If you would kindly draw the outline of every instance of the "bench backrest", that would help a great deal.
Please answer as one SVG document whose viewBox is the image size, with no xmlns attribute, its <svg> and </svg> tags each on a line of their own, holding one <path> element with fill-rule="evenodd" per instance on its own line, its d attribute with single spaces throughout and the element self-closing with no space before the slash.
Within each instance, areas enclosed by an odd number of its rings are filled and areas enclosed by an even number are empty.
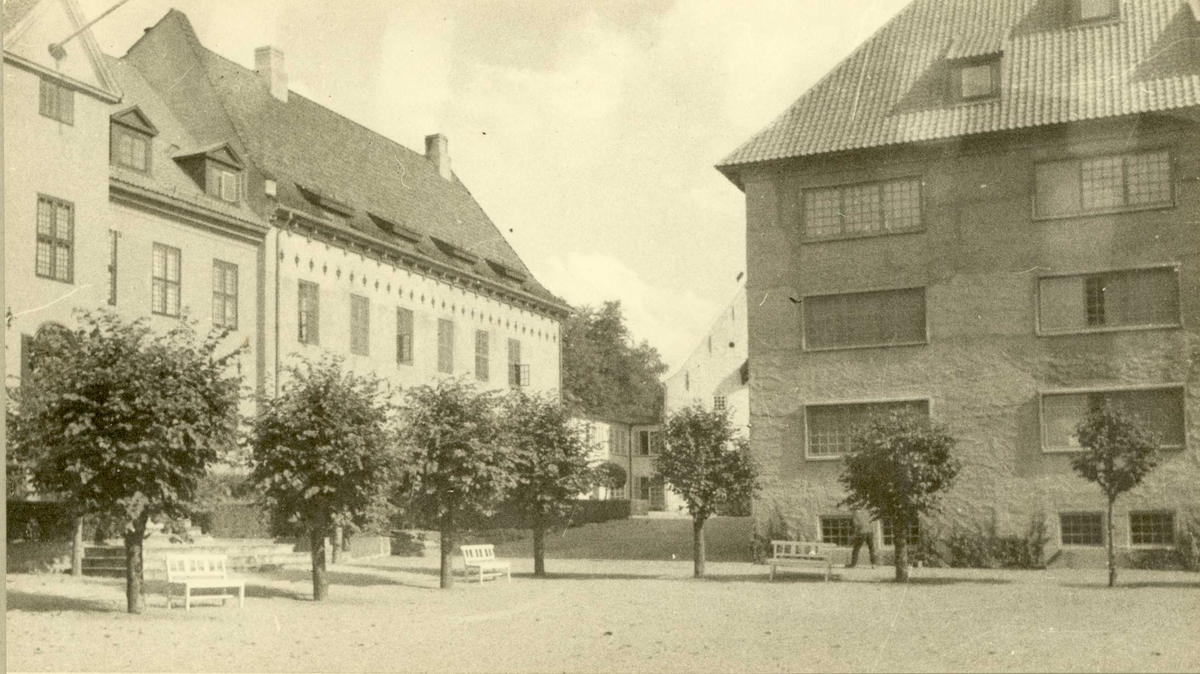
<svg viewBox="0 0 1200 674">
<path fill-rule="evenodd" d="M 821 556 L 828 554 L 833 545 L 816 542 L 800 541 L 784 541 L 772 540 L 773 552 L 773 557 L 778 558 Z"/>
<path fill-rule="evenodd" d="M 226 579 L 226 555 L 168 555 L 166 559 L 168 580 L 170 582 L 192 579 Z"/>
<path fill-rule="evenodd" d="M 490 544 L 481 544 L 479 545 L 464 545 L 460 547 L 465 563 L 485 561 L 495 561 L 494 545 Z"/>
</svg>

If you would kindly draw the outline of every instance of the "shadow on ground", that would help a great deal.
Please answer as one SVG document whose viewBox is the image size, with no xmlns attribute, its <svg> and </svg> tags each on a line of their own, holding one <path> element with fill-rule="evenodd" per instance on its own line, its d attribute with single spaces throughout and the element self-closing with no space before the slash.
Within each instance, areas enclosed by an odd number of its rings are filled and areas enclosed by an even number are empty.
<svg viewBox="0 0 1200 674">
<path fill-rule="evenodd" d="M 1094 583 L 1064 583 L 1062 587 L 1077 589 L 1100 590 L 1134 589 L 1147 588 L 1174 589 L 1200 589 L 1200 580 L 1190 581 L 1143 581 L 1121 582 L 1119 579 L 1115 588 L 1108 587 L 1106 578 L 1100 578 Z"/>
<path fill-rule="evenodd" d="M 117 604 L 110 601 L 67 597 L 12 590 L 6 593 L 7 611 L 50 612 L 77 611 L 84 612 L 125 612 L 124 603 Z"/>
</svg>

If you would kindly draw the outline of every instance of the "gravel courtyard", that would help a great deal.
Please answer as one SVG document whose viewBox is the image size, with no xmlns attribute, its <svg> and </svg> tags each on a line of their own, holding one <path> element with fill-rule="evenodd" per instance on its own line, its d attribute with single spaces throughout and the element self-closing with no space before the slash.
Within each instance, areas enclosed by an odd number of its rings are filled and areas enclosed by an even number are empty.
<svg viewBox="0 0 1200 674">
<path fill-rule="evenodd" d="M 246 609 L 203 602 L 188 612 L 166 609 L 164 596 L 153 583 L 144 616 L 123 614 L 123 580 L 47 575 L 7 575 L 7 666 L 9 671 L 648 671 L 1200 671 L 1200 578 L 1196 574 L 1124 571 L 1118 589 L 1106 589 L 1104 570 L 1024 572 L 916 569 L 909 587 L 889 583 L 890 569 L 857 569 L 828 584 L 808 575 L 786 574 L 768 584 L 765 567 L 742 563 L 709 563 L 709 580 L 691 580 L 691 562 L 548 560 L 549 580 L 533 580 L 531 559 L 515 559 L 513 583 L 459 584 L 452 592 L 437 591 L 436 559 L 383 558 L 332 569 L 331 600 L 320 606 L 310 600 L 309 572 L 296 569 L 248 576 Z"/>
</svg>

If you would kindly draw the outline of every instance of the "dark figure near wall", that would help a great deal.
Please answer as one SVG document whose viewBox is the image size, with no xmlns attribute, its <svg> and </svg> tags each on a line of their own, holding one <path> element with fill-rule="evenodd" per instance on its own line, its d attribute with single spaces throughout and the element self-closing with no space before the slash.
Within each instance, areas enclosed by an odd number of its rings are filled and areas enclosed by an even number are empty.
<svg viewBox="0 0 1200 674">
<path fill-rule="evenodd" d="M 874 528 L 872 519 L 867 512 L 855 509 L 852 513 L 855 529 L 851 558 L 848 568 L 856 567 L 860 549 L 864 543 L 867 547 L 872 568 L 876 565 L 877 559 L 874 541 Z"/>
</svg>

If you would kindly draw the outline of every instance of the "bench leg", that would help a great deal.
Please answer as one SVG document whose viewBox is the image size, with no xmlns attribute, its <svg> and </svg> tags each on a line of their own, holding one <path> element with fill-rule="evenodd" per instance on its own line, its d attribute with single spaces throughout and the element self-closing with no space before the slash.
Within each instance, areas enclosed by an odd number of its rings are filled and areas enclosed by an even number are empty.
<svg viewBox="0 0 1200 674">
<path fill-rule="evenodd" d="M 173 608 L 172 599 L 172 591 L 171 586 L 169 583 L 167 589 L 167 593 L 168 609 Z"/>
<path fill-rule="evenodd" d="M 484 584 L 484 571 L 482 565 L 479 569 L 479 579 L 481 586 Z"/>
<path fill-rule="evenodd" d="M 770 568 L 769 578 L 769 582 L 773 582 L 775 575 L 776 567 L 773 565 L 771 565 Z"/>
<path fill-rule="evenodd" d="M 185 611 L 190 611 L 190 586 L 189 588 L 185 588 L 184 597 Z"/>
<path fill-rule="evenodd" d="M 238 588 L 238 591 L 239 609 L 244 608 L 244 589 L 245 591 L 244 585 Z"/>
</svg>

